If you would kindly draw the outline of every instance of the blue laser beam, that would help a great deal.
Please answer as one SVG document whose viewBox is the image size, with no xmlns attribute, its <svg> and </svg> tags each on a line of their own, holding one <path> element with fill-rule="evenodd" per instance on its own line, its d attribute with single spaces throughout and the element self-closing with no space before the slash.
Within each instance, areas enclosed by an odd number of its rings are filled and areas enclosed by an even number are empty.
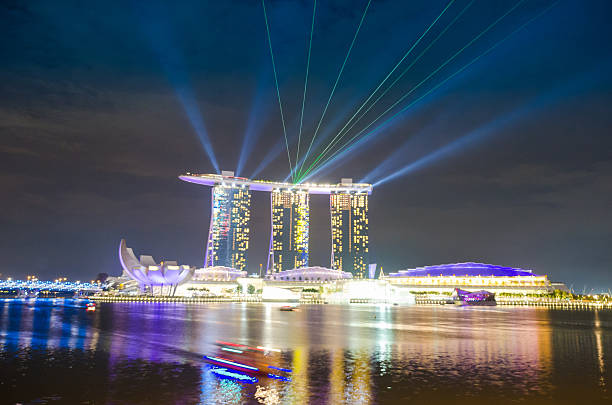
<svg viewBox="0 0 612 405">
<path fill-rule="evenodd" d="M 181 103 L 190 122 L 207 154 L 210 161 L 214 168 L 216 173 L 220 173 L 220 169 L 214 153 L 213 147 L 209 137 L 192 88 L 186 85 L 182 86 L 175 84 L 175 90 L 178 98 Z"/>
<path fill-rule="evenodd" d="M 358 133 L 350 139 L 335 152 L 324 160 L 320 165 L 307 176 L 300 180 L 302 181 L 309 178 L 314 171 L 319 171 L 320 168 L 325 167 L 328 162 L 333 161 L 346 154 L 378 133 L 400 117 L 408 110 L 442 86 L 486 55 L 491 52 L 515 34 L 533 21 L 547 12 L 559 2 L 557 0 L 536 15 L 528 20 L 502 39 L 474 58 L 458 70 L 453 73 L 419 97 L 414 100 L 381 123 L 378 127 L 367 133 L 361 138 L 351 144 L 358 136 L 362 134 L 363 130 Z"/>
<path fill-rule="evenodd" d="M 142 16 L 140 22 L 152 49 L 159 60 L 160 66 L 174 90 L 175 94 L 202 146 L 216 172 L 221 173 L 210 138 L 203 119 L 184 59 L 184 56 L 173 40 L 172 30 L 167 21 L 160 17 L 167 14 L 164 10 L 158 8 L 162 6 L 147 5 L 138 9 L 138 15 Z"/>
<path fill-rule="evenodd" d="M 344 161 L 356 156 L 356 151 L 365 146 L 370 144 L 373 140 L 378 140 L 382 138 L 379 135 L 396 122 L 387 122 L 382 124 L 363 137 L 354 141 L 349 147 L 342 150 L 337 154 L 333 156 L 331 156 L 300 179 L 299 184 L 313 177 L 324 170 L 327 171 L 331 169 Z M 418 113 L 423 108 L 427 106 L 427 103 L 421 102 L 408 111 L 404 111 L 401 119 L 405 119 Z"/>
<path fill-rule="evenodd" d="M 457 139 L 437 150 L 403 167 L 395 172 L 380 179 L 373 184 L 374 187 L 377 187 L 399 177 L 403 176 L 425 167 L 443 158 L 469 146 L 503 128 L 518 118 L 519 112 L 514 112 L 503 117 L 497 119 Z"/>
<path fill-rule="evenodd" d="M 263 100 L 268 88 L 264 85 L 265 81 L 261 79 L 258 83 L 257 88 L 245 130 L 240 154 L 237 166 L 235 172 L 236 176 L 240 176 L 247 161 L 260 134 L 261 125 L 262 125 L 269 113 L 269 104 Z"/>
<path fill-rule="evenodd" d="M 333 138 L 328 146 L 324 149 L 322 153 L 327 152 L 331 144 L 335 145 L 336 140 L 345 129 L 366 105 L 370 100 L 378 91 L 404 61 L 412 52 L 415 48 L 450 7 L 454 2 L 456 0 L 450 0 L 446 6 L 414 43 L 392 69 L 371 93 L 352 116 L 349 119 Z"/>
<path fill-rule="evenodd" d="M 283 150 L 284 143 L 282 141 L 278 141 L 269 148 L 268 151 L 258 165 L 249 178 L 253 178 L 259 174 L 273 162 L 280 154 Z M 351 109 L 348 107 L 341 112 L 337 114 L 337 118 L 332 122 L 332 126 L 321 133 L 324 136 L 317 140 L 314 146 L 318 147 L 322 141 L 323 142 L 325 136 L 329 135 L 333 129 L 332 128 L 345 118 Z M 290 173 L 285 179 L 284 182 L 288 182 L 291 177 Z M 300 159 L 303 163 L 305 156 Z"/>
<path fill-rule="evenodd" d="M 519 0 L 515 5 L 508 10 L 470 41 L 456 52 L 437 68 L 403 95 L 365 127 L 355 134 L 348 142 L 335 152 L 331 153 L 330 157 L 332 157 L 353 140 L 359 137 L 380 119 L 395 108 L 399 104 L 412 94 L 416 90 L 463 52 L 495 26 L 503 19 L 523 3 L 526 0 Z M 326 148 L 314 164 L 332 148 L 343 138 L 346 133 L 341 135 L 339 133 Z M 409 107 L 405 107 L 398 112 L 399 113 Z"/>
<path fill-rule="evenodd" d="M 270 148 L 259 164 L 256 168 L 252 173 L 249 178 L 254 178 L 260 173 L 273 161 L 274 161 L 283 150 L 285 145 L 283 140 L 279 140 L 273 145 Z"/>
<path fill-rule="evenodd" d="M 542 95 L 536 97 L 531 101 L 509 113 L 503 114 L 466 134 L 450 142 L 438 149 L 420 158 L 415 160 L 392 173 L 375 181 L 374 186 L 376 187 L 391 181 L 399 177 L 407 175 L 429 166 L 435 162 L 469 148 L 490 137 L 498 134 L 523 120 L 530 118 L 540 112 L 566 100 L 577 93 L 595 85 L 607 76 L 608 69 L 602 67 L 610 64 L 610 60 L 608 63 L 600 66 L 594 71 L 582 74 L 577 78 L 562 85 Z"/>
<path fill-rule="evenodd" d="M 436 135 L 442 134 L 445 132 L 439 126 L 446 123 L 446 117 L 443 119 L 442 117 L 438 116 L 435 122 L 429 124 L 425 127 L 418 131 L 418 133 L 412 136 L 400 146 L 394 149 L 394 151 L 361 179 L 359 183 L 370 183 L 383 176 L 389 169 L 391 167 L 399 161 L 406 161 L 406 158 L 415 153 L 419 143 L 423 143 L 424 139 L 430 144 L 437 142 Z"/>
</svg>

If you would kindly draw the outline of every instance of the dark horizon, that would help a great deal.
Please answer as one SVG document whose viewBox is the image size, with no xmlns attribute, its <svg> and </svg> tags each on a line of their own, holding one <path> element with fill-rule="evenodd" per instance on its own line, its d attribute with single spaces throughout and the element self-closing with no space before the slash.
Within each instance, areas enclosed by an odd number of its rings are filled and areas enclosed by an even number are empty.
<svg viewBox="0 0 612 405">
<path fill-rule="evenodd" d="M 188 2 L 177 5 L 133 0 L 97 2 L 81 6 L 68 2 L 5 2 L 0 7 L 0 18 L 5 34 L 0 46 L 0 143 L 2 201 L 0 208 L 2 276 L 90 280 L 102 271 L 117 276 L 122 270 L 116 253 L 122 237 L 136 253 L 202 266 L 209 223 L 210 189 L 178 180 L 180 173 L 215 173 L 211 150 L 219 170 L 238 170 L 237 176 L 284 180 L 289 172 L 261 2 Z M 370 234 L 374 260 L 388 272 L 421 266 L 470 261 L 529 269 L 581 291 L 612 289 L 612 147 L 610 106 L 612 101 L 610 2 L 532 0 L 485 2 L 456 0 L 408 60 L 423 50 L 456 15 L 466 10 L 357 127 L 363 127 L 505 12 L 514 10 L 388 115 L 415 101 L 412 107 L 310 180 L 337 183 L 343 176 L 376 184 L 370 200 Z M 318 136 L 336 132 L 450 1 L 444 0 L 412 2 L 372 1 Z M 302 136 L 310 141 L 367 2 L 334 1 L 317 5 Z M 313 2 L 268 1 L 266 6 L 291 152 L 296 154 Z M 248 272 L 255 273 L 266 259 L 269 240 L 269 195 L 254 191 Z M 311 197 L 311 265 L 329 266 L 329 201 L 323 196 Z M 517 29 L 515 33 L 431 93 L 425 93 Z"/>
</svg>

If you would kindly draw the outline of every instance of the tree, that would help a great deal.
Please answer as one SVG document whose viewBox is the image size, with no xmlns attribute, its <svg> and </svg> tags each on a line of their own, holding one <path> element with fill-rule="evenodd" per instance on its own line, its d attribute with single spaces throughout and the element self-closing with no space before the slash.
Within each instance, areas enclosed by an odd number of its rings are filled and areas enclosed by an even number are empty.
<svg viewBox="0 0 612 405">
<path fill-rule="evenodd" d="M 239 284 L 236 288 L 236 293 L 241 294 L 243 293 L 243 288 L 241 284 Z"/>
<path fill-rule="evenodd" d="M 98 273 L 97 277 L 96 277 L 95 281 L 99 281 L 100 283 L 104 283 L 106 281 L 109 276 L 107 273 Z"/>
<path fill-rule="evenodd" d="M 254 286 L 250 284 L 249 284 L 247 288 L 247 293 L 250 294 L 254 294 L 255 292 L 255 286 Z"/>
</svg>

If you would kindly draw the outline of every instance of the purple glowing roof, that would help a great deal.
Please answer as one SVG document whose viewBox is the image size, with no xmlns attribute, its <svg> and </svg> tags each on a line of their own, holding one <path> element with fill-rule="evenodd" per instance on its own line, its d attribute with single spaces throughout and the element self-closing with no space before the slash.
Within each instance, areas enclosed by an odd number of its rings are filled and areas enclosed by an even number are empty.
<svg viewBox="0 0 612 405">
<path fill-rule="evenodd" d="M 178 177 L 183 181 L 207 186 L 224 185 L 237 188 L 248 188 L 255 191 L 265 191 L 270 192 L 276 190 L 287 190 L 308 192 L 310 194 L 350 193 L 351 192 L 372 194 L 372 184 L 355 183 L 325 184 L 318 184 L 304 183 L 298 184 L 261 180 L 253 180 L 241 177 L 213 174 L 194 174 L 188 173 Z"/>
<path fill-rule="evenodd" d="M 491 276 L 503 277 L 514 276 L 539 276 L 530 270 L 508 267 L 478 263 L 469 262 L 465 263 L 448 264 L 420 267 L 412 269 L 401 270 L 396 273 L 390 273 L 389 276 L 394 277 L 445 276 L 455 276 L 459 277 L 466 276 L 480 276 L 484 277 Z"/>
</svg>

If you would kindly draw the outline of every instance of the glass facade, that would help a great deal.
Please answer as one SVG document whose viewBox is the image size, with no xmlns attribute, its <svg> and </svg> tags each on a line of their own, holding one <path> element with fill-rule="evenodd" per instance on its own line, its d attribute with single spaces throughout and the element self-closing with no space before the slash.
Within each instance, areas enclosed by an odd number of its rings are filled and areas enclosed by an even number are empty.
<svg viewBox="0 0 612 405">
<path fill-rule="evenodd" d="M 331 265 L 333 269 L 351 273 L 356 278 L 366 278 L 369 264 L 368 205 L 368 194 L 360 194 L 338 193 L 330 195 L 332 250 Z"/>
<path fill-rule="evenodd" d="M 309 193 L 302 191 L 293 192 L 287 191 L 273 191 L 271 195 L 272 231 L 267 274 L 308 266 L 309 232 Z"/>
<path fill-rule="evenodd" d="M 212 212 L 206 254 L 206 267 L 217 266 L 223 266 L 242 270 L 246 270 L 247 255 L 249 244 L 250 209 L 251 193 L 247 187 L 232 187 L 221 185 L 215 185 L 212 189 Z"/>
</svg>

